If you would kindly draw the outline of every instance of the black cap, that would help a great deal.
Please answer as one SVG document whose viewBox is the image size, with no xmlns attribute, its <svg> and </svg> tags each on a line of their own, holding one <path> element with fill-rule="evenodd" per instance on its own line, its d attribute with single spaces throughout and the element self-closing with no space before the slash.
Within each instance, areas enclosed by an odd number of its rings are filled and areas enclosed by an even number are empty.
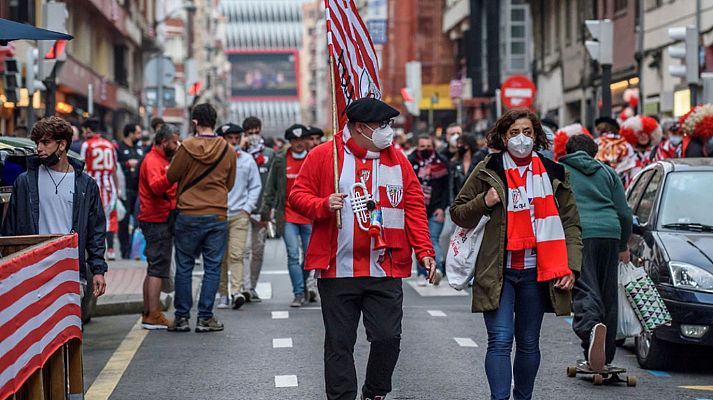
<svg viewBox="0 0 713 400">
<path fill-rule="evenodd" d="M 242 134 L 245 130 L 239 125 L 231 123 L 226 123 L 218 128 L 216 132 L 218 136 L 224 136 L 230 134 Z"/>
<path fill-rule="evenodd" d="M 309 129 L 303 125 L 299 124 L 295 124 L 286 129 L 285 134 L 285 139 L 287 140 L 298 139 L 307 137 L 309 133 L 308 134 Z"/>
<path fill-rule="evenodd" d="M 308 126 L 310 127 L 307 127 L 309 136 L 318 135 L 319 137 L 323 137 L 324 135 L 324 133 L 320 128 L 312 126 Z"/>
<path fill-rule="evenodd" d="M 616 119 L 615 119 L 611 117 L 604 116 L 597 118 L 595 121 L 595 126 L 601 123 L 605 123 L 609 124 L 613 126 L 617 129 L 619 129 L 619 125 Z"/>
<path fill-rule="evenodd" d="M 346 112 L 349 122 L 383 122 L 392 119 L 400 114 L 398 110 L 379 100 L 367 97 L 356 100 L 346 107 Z"/>
</svg>

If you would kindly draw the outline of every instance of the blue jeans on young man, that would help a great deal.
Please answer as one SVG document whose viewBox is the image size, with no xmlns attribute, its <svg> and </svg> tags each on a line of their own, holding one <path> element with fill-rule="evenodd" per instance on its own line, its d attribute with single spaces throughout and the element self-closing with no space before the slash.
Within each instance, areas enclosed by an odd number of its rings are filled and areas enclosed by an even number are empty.
<svg viewBox="0 0 713 400">
<path fill-rule="evenodd" d="M 298 224 L 286 222 L 283 236 L 287 251 L 288 263 L 288 270 L 292 284 L 294 297 L 300 297 L 304 296 L 305 290 L 306 274 L 303 267 L 304 261 L 300 262 L 300 249 L 301 247 L 303 257 L 306 254 L 312 230 L 312 224 Z"/>
<path fill-rule="evenodd" d="M 499 306 L 497 310 L 484 313 L 484 319 L 488 335 L 488 346 L 485 361 L 485 369 L 490 388 L 492 400 L 510 399 L 511 383 L 514 377 L 513 399 L 518 400 L 531 399 L 535 380 L 540 362 L 539 336 L 547 299 L 546 294 L 537 279 L 537 272 L 535 268 L 523 270 L 514 270 L 506 268 L 504 274 L 504 281 Z M 514 364 L 511 364 L 511 354 L 514 337 L 516 348 Z"/>
<path fill-rule="evenodd" d="M 444 224 L 443 222 L 437 222 L 436 217 L 432 216 L 428 219 L 428 226 L 430 239 L 435 252 L 435 259 L 437 268 L 444 274 L 444 263 L 441 248 L 439 242 L 440 237 L 443 230 Z M 428 274 L 426 268 L 419 263 L 417 267 L 417 271 L 418 275 L 423 276 L 427 276 Z"/>
<path fill-rule="evenodd" d="M 204 272 L 198 306 L 198 318 L 207 319 L 213 317 L 213 307 L 220 280 L 221 265 L 225 251 L 227 239 L 227 218 L 214 215 L 192 215 L 178 214 L 175 223 L 175 258 L 176 262 L 175 295 L 174 305 L 176 318 L 183 317 L 189 318 L 193 302 L 192 295 L 192 275 L 196 258 L 203 254 L 203 262 Z"/>
</svg>

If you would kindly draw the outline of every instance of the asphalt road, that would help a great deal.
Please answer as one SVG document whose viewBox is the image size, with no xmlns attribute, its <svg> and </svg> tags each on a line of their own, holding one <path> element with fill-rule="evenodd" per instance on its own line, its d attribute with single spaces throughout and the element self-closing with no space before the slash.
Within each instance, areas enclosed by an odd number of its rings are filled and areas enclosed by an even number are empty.
<svg viewBox="0 0 713 400">
<path fill-rule="evenodd" d="M 323 329 L 319 305 L 290 310 L 291 288 L 286 270 L 286 255 L 282 241 L 268 241 L 261 291 L 273 295 L 261 303 L 248 303 L 240 310 L 216 310 L 217 317 L 226 324 L 225 332 L 211 334 L 151 332 L 145 335 L 134 326 L 140 316 L 96 317 L 85 329 L 85 387 L 90 388 L 103 369 L 105 379 L 89 391 L 88 400 L 107 398 L 122 400 L 141 399 L 301 399 L 324 398 L 322 351 Z M 411 280 L 404 282 L 404 315 L 402 349 L 394 380 L 394 389 L 389 399 L 487 399 L 489 392 L 483 366 L 487 343 L 482 316 L 469 313 L 469 295 L 455 295 L 448 287 L 418 289 Z M 615 364 L 626 368 L 638 378 L 638 387 L 631 388 L 621 385 L 594 386 L 583 378 L 567 378 L 565 369 L 580 357 L 580 347 L 567 319 L 547 315 L 543 324 L 541 343 L 542 359 L 534 395 L 535 399 L 713 399 L 713 352 L 684 348 L 671 359 L 671 368 L 666 371 L 649 371 L 640 369 L 632 352 L 633 340 L 618 350 Z M 355 354 L 361 384 L 369 348 L 361 328 Z M 708 388 L 693 390 L 683 386 L 703 386 Z"/>
</svg>

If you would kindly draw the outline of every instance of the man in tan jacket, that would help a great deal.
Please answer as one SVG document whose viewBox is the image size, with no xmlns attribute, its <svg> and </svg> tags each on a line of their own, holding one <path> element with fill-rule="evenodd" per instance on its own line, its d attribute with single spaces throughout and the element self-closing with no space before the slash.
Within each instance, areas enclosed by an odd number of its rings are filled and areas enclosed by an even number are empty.
<svg viewBox="0 0 713 400">
<path fill-rule="evenodd" d="M 193 108 L 191 117 L 195 130 L 195 136 L 184 141 L 175 154 L 167 172 L 167 177 L 170 182 L 178 182 L 177 201 L 178 214 L 175 220 L 175 231 L 181 233 L 175 236 L 175 256 L 176 266 L 175 289 L 175 320 L 167 330 L 177 332 L 190 332 L 189 313 L 192 306 L 192 274 L 196 256 L 203 254 L 204 273 L 198 305 L 198 316 L 196 332 L 223 331 L 223 325 L 213 315 L 213 306 L 220 279 L 220 270 L 225 250 L 227 235 L 227 206 L 228 193 L 234 185 L 236 169 L 236 156 L 227 142 L 214 133 L 217 117 L 215 109 L 210 104 L 199 104 Z"/>
</svg>

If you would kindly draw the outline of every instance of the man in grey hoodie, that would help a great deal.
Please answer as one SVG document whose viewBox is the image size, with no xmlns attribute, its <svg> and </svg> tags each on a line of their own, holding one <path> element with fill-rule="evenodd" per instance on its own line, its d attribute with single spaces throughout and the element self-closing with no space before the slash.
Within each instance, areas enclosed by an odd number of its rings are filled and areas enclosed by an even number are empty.
<svg viewBox="0 0 713 400">
<path fill-rule="evenodd" d="M 559 160 L 569 172 L 572 189 L 575 195 L 580 216 L 584 246 L 582 271 L 574 286 L 573 295 L 573 304 L 574 314 L 573 329 L 580 338 L 588 361 L 592 369 L 600 371 L 613 360 L 616 348 L 618 297 L 617 287 L 619 262 L 629 262 L 628 240 L 632 230 L 632 214 L 627 204 L 622 182 L 614 170 L 594 158 L 598 149 L 594 140 L 584 134 L 571 137 L 566 145 L 567 154 Z"/>
</svg>

